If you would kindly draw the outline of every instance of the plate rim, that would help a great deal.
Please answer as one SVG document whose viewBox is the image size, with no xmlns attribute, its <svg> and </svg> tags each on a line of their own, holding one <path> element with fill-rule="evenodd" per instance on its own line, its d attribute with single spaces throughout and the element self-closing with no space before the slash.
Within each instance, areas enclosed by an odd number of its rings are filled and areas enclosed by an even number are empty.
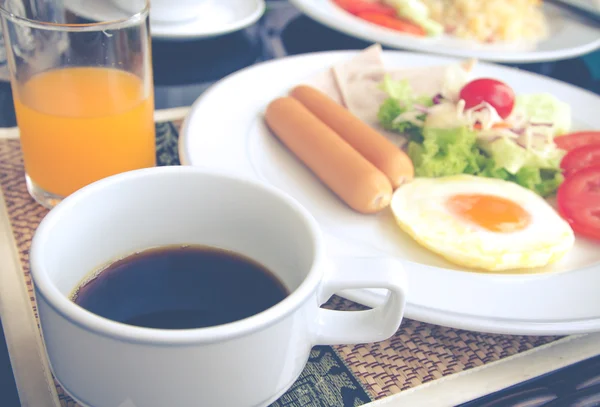
<svg viewBox="0 0 600 407">
<path fill-rule="evenodd" d="M 548 321 L 540 322 L 511 319 L 491 318 L 483 318 L 471 315 L 451 312 L 444 312 L 424 306 L 407 303 L 403 317 L 417 321 L 450 328 L 494 334 L 513 335 L 556 336 L 595 333 L 600 332 L 600 318 L 591 318 L 572 321 Z M 337 295 L 341 297 L 369 307 L 379 306 L 384 299 L 367 289 L 341 292 Z"/>
<path fill-rule="evenodd" d="M 289 0 L 297 9 L 312 19 L 328 27 L 353 37 L 373 42 L 377 42 L 392 48 L 424 52 L 434 54 L 453 57 L 470 57 L 492 62 L 515 63 L 524 63 L 547 62 L 567 59 L 577 57 L 600 49 L 600 35 L 595 42 L 591 42 L 575 47 L 557 50 L 509 52 L 503 51 L 477 51 L 446 49 L 434 46 L 412 46 L 408 43 L 400 45 L 394 41 L 387 40 L 385 36 L 376 39 L 377 35 L 370 32 L 374 27 L 368 27 L 367 23 L 357 22 L 364 30 L 353 29 L 334 18 L 329 16 L 313 4 L 315 0 Z M 400 34 L 403 38 L 407 36 Z M 417 40 L 410 36 L 412 40 Z"/>
<path fill-rule="evenodd" d="M 407 302 L 404 317 L 427 323 L 459 329 L 496 334 L 523 335 L 559 335 L 582 334 L 600 331 L 600 317 L 565 321 L 548 321 L 538 322 L 527 320 L 487 317 L 482 317 L 463 313 L 449 312 Z M 317 59 L 321 57 L 349 57 L 358 54 L 361 50 L 337 50 L 308 53 L 264 61 L 239 70 L 226 76 L 212 85 L 201 95 L 195 101 L 185 116 L 181 128 L 178 143 L 178 149 L 181 165 L 193 165 L 187 148 L 190 138 L 190 133 L 189 129 L 192 116 L 205 99 L 209 98 L 231 79 L 235 77 L 244 75 L 249 71 L 259 70 L 268 65 L 276 65 L 288 60 L 311 59 Z M 555 83 L 587 94 L 595 98 L 600 98 L 600 96 L 588 90 L 560 80 L 531 72 L 487 62 L 480 62 L 481 68 L 490 67 L 513 71 L 525 77 L 530 76 L 543 79 L 551 83 Z M 383 299 L 369 289 L 341 293 L 340 296 L 364 305 L 371 306 L 377 305 Z M 459 57 L 422 54 L 414 52 L 394 50 L 384 50 L 382 55 L 396 55 L 397 58 L 415 56 L 421 58 L 430 59 L 432 63 L 447 63 L 453 61 L 461 61 Z"/>
</svg>

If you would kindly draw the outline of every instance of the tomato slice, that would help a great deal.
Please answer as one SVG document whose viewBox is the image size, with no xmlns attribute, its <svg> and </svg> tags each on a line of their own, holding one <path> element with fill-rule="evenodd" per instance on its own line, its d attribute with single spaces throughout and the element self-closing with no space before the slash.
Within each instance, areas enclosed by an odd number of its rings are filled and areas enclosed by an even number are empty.
<svg viewBox="0 0 600 407">
<path fill-rule="evenodd" d="M 574 231 L 582 235 L 593 239 L 600 240 L 600 166 L 591 166 L 581 170 L 565 180 L 558 190 L 557 195 L 557 200 L 559 212 L 569 223 Z"/>
<path fill-rule="evenodd" d="M 591 145 L 584 145 L 571 150 L 565 155 L 561 162 L 561 167 L 564 171 L 565 176 L 569 177 L 578 171 L 586 167 L 600 165 L 600 144 L 593 144 Z"/>
<path fill-rule="evenodd" d="M 582 131 L 560 136 L 559 136 L 554 139 L 556 145 L 560 148 L 564 150 L 569 151 L 581 146 L 585 145 L 596 144 L 600 144 L 600 131 Z"/>
<path fill-rule="evenodd" d="M 418 36 L 425 36 L 426 33 L 424 29 L 419 26 L 407 21 L 398 18 L 376 13 L 365 12 L 357 14 L 358 17 L 365 20 L 378 25 L 395 30 L 401 32 L 412 34 Z"/>
<path fill-rule="evenodd" d="M 376 13 L 386 15 L 392 17 L 397 16 L 397 12 L 393 7 L 387 6 L 383 4 L 370 2 L 363 0 L 333 0 L 339 7 L 343 9 L 352 14 L 356 15 L 360 13 Z"/>
</svg>

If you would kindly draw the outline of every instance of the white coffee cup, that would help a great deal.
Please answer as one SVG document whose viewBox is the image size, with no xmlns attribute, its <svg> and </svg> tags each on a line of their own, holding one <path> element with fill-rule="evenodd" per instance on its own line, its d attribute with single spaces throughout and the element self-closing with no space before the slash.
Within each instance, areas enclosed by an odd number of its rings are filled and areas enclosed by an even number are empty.
<svg viewBox="0 0 600 407">
<path fill-rule="evenodd" d="M 162 167 L 135 171 L 110 177 L 85 187 L 64 200 L 45 217 L 35 234 L 29 254 L 42 331 L 50 364 L 57 380 L 80 404 L 96 407 L 135 407 L 202 406 L 236 407 L 267 406 L 283 394 L 301 374 L 313 345 L 374 342 L 389 338 L 399 327 L 405 303 L 405 278 L 401 265 L 394 260 L 379 258 L 336 259 L 327 256 L 322 235 L 313 217 L 294 200 L 274 188 L 251 181 L 192 167 Z M 162 330 L 137 327 L 109 320 L 89 312 L 70 301 L 69 295 L 90 272 L 120 257 L 148 248 L 174 244 L 201 244 L 232 250 L 260 262 L 276 275 L 292 293 L 287 298 L 263 312 L 239 321 L 214 327 L 183 330 Z M 320 305 L 342 289 L 379 288 L 390 290 L 385 303 L 370 311 L 344 312 L 321 309 Z"/>
<path fill-rule="evenodd" d="M 206 10 L 210 7 L 213 0 L 150 0 L 150 20 L 160 22 L 181 22 L 194 19 L 202 12 Z M 148 0 L 111 0 L 117 7 L 131 14 L 139 12 Z"/>
</svg>

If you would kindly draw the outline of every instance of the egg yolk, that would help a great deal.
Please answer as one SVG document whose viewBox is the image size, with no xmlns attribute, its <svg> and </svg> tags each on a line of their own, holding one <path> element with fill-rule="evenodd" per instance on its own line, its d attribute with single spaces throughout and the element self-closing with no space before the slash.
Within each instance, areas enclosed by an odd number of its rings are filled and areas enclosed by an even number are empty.
<svg viewBox="0 0 600 407">
<path fill-rule="evenodd" d="M 449 209 L 454 213 L 488 230 L 495 232 L 512 232 L 521 230 L 527 227 L 531 221 L 531 215 L 523 208 L 514 202 L 504 198 L 488 195 L 468 194 L 452 196 L 447 202 Z"/>
</svg>

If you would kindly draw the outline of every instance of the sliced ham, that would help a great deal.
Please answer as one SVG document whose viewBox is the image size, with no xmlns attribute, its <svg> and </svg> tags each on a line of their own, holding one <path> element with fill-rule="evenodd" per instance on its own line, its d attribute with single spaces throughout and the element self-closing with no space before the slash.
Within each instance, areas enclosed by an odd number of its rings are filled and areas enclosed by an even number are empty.
<svg viewBox="0 0 600 407">
<path fill-rule="evenodd" d="M 310 86 L 319 90 L 327 95 L 339 104 L 345 106 L 341 93 L 333 72 L 332 67 L 311 77 L 307 80 L 301 83 L 302 84 Z"/>
<path fill-rule="evenodd" d="M 349 111 L 364 121 L 370 124 L 377 123 L 377 114 L 379 107 L 386 97 L 385 93 L 377 88 L 382 81 L 386 73 L 381 54 L 382 50 L 380 45 L 375 45 L 368 48 L 351 59 L 345 62 L 338 64 L 333 67 L 334 76 L 341 93 L 343 101 Z"/>
</svg>

